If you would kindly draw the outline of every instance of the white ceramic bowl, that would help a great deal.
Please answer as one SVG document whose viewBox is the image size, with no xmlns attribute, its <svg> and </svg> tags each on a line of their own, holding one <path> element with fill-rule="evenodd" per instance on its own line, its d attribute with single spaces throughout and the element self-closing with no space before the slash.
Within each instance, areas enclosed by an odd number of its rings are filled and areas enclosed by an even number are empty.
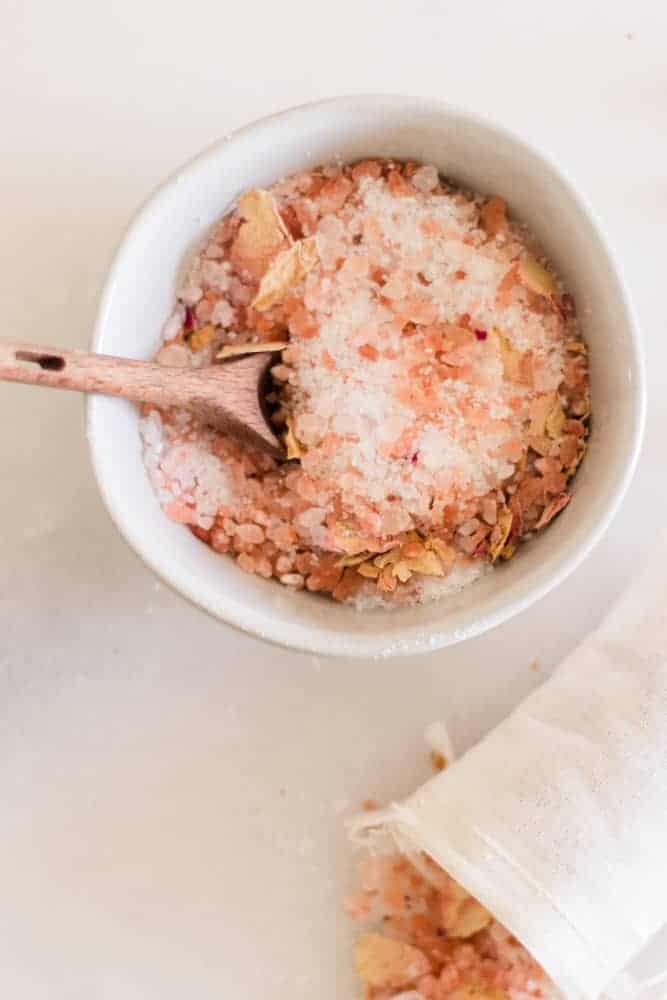
<svg viewBox="0 0 667 1000">
<path fill-rule="evenodd" d="M 608 527 L 629 482 L 639 450 L 644 418 L 644 390 L 638 333 L 628 300 L 604 237 L 580 195 L 550 162 L 516 136 L 471 114 L 432 100 L 389 96 L 354 96 L 301 106 L 251 124 L 204 152 L 167 181 L 142 209 L 121 244 L 104 291 L 93 341 L 94 350 L 136 358 L 150 358 L 159 343 L 161 328 L 171 309 L 185 255 L 244 188 L 267 185 L 286 174 L 338 157 L 348 160 L 374 156 L 431 161 L 445 174 L 474 189 L 504 195 L 516 215 L 530 224 L 574 295 L 590 347 L 594 417 L 589 453 L 575 480 L 573 500 L 564 513 L 543 533 L 521 549 L 515 558 L 453 598 L 410 609 L 362 613 L 304 592 L 297 593 L 239 570 L 232 560 L 219 556 L 160 511 L 143 468 L 135 408 L 124 401 L 93 396 L 88 403 L 87 428 L 96 475 L 109 512 L 127 541 L 157 574 L 185 596 L 220 619 L 268 640 L 322 654 L 378 656 L 429 651 L 477 635 L 517 614 L 557 585 L 580 563 Z"/>
</svg>

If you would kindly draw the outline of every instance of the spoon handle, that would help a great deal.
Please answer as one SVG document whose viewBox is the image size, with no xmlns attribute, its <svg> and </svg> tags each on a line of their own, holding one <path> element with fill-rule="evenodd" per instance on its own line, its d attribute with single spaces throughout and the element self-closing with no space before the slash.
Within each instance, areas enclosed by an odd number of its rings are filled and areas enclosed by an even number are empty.
<svg viewBox="0 0 667 1000">
<path fill-rule="evenodd" d="M 50 387 L 119 396 L 135 401 L 154 403 L 162 406 L 185 405 L 184 396 L 188 396 L 188 374 L 195 374 L 147 362 L 19 342 L 0 341 L 0 379 Z M 173 398 L 175 389 L 178 393 L 178 399 Z"/>
<path fill-rule="evenodd" d="M 282 447 L 267 422 L 261 400 L 263 382 L 275 357 L 269 353 L 243 356 L 225 363 L 196 369 L 169 367 L 148 362 L 19 342 L 0 341 L 0 380 L 123 397 L 135 402 L 152 404 L 162 409 L 175 406 L 188 409 L 206 423 L 262 448 L 277 457 L 283 457 Z"/>
</svg>

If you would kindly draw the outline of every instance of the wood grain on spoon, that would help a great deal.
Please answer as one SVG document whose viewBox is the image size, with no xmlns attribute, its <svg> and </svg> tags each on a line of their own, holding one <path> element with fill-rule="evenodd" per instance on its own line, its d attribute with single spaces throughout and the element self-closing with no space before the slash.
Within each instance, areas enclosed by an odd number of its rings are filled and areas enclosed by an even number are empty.
<svg viewBox="0 0 667 1000">
<path fill-rule="evenodd" d="M 161 408 L 180 407 L 187 409 L 204 422 L 277 458 L 285 458 L 284 449 L 269 423 L 265 403 L 269 370 L 276 360 L 276 354 L 267 352 L 244 355 L 219 364 L 196 369 L 169 367 L 147 362 L 31 344 L 0 341 L 0 379 L 50 387 L 123 397 L 138 403 L 149 403 Z"/>
</svg>

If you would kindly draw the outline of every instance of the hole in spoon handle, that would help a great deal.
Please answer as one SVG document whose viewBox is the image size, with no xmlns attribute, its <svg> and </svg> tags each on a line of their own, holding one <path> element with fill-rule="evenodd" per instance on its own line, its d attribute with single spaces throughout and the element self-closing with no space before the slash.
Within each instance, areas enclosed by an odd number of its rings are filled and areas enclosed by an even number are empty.
<svg viewBox="0 0 667 1000">
<path fill-rule="evenodd" d="M 15 357 L 17 361 L 36 364 L 42 369 L 48 371 L 62 371 L 65 367 L 65 359 L 61 356 L 53 354 L 35 352 L 24 350 L 20 350 L 15 353 Z"/>
</svg>

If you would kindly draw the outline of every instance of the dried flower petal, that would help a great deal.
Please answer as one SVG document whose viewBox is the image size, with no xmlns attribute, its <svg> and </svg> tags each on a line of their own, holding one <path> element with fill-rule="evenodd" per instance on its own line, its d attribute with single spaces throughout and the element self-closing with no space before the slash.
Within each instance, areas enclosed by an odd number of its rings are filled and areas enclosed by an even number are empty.
<svg viewBox="0 0 667 1000">
<path fill-rule="evenodd" d="M 434 551 L 427 550 L 421 556 L 412 559 L 406 560 L 408 566 L 413 573 L 417 573 L 423 575 L 440 577 L 445 576 L 445 569 L 441 561 Z"/>
<path fill-rule="evenodd" d="M 456 554 L 455 550 L 439 537 L 431 537 L 426 540 L 425 544 L 427 549 L 436 552 L 444 569 L 448 569 L 453 565 L 456 559 Z"/>
<path fill-rule="evenodd" d="M 249 343 L 224 346 L 216 355 L 216 360 L 224 360 L 233 357 L 257 353 L 276 353 L 284 350 L 289 344 L 285 341 L 273 341 L 269 342 Z"/>
<path fill-rule="evenodd" d="M 398 546 L 378 556 L 373 560 L 375 565 L 381 569 L 398 561 L 401 557 L 401 551 L 399 546 Z"/>
<path fill-rule="evenodd" d="M 411 578 L 412 574 L 411 566 L 413 561 L 400 560 L 391 567 L 393 575 L 398 578 L 401 583 L 406 583 Z"/>
<path fill-rule="evenodd" d="M 540 529 L 547 525 L 569 502 L 571 498 L 570 494 L 563 492 L 554 498 L 548 503 L 536 525 L 536 529 Z"/>
<path fill-rule="evenodd" d="M 508 381 L 519 382 L 523 381 L 522 361 L 523 355 L 518 351 L 513 349 L 508 339 L 496 329 L 495 331 L 498 341 L 503 368 L 504 376 Z"/>
<path fill-rule="evenodd" d="M 381 570 L 370 561 L 362 561 L 356 568 L 358 574 L 367 579 L 376 579 L 379 577 Z"/>
<path fill-rule="evenodd" d="M 349 567 L 355 567 L 359 565 L 369 558 L 369 553 L 363 551 L 362 553 L 353 555 L 348 555 L 341 558 L 337 561 L 337 565 L 344 568 Z"/>
<path fill-rule="evenodd" d="M 380 572 L 377 582 L 377 590 L 383 593 L 392 593 L 397 588 L 397 579 L 393 574 L 391 565 L 386 565 Z"/>
<path fill-rule="evenodd" d="M 524 286 L 534 293 L 544 296 L 550 296 L 556 293 L 556 285 L 553 277 L 535 258 L 527 254 L 520 259 L 518 266 L 518 270 L 519 276 Z"/>
<path fill-rule="evenodd" d="M 290 416 L 286 418 L 286 430 L 283 436 L 283 440 L 286 448 L 286 456 L 288 460 L 301 459 L 305 453 L 305 450 L 295 436 Z"/>
<path fill-rule="evenodd" d="M 239 267 L 250 272 L 254 277 L 261 278 L 271 260 L 280 250 L 291 244 L 292 239 L 281 217 L 276 203 L 271 193 L 263 189 L 253 189 L 243 194 L 238 201 L 238 208 L 243 220 L 231 248 L 231 260 Z"/>
<path fill-rule="evenodd" d="M 339 550 L 348 555 L 358 555 L 367 551 L 367 544 L 364 538 L 357 532 L 352 529 L 346 524 L 340 522 L 332 529 L 332 542 L 335 549 Z"/>
<path fill-rule="evenodd" d="M 494 527 L 490 536 L 488 554 L 494 563 L 500 555 L 509 537 L 513 521 L 513 514 L 506 506 L 499 511 L 496 525 Z"/>
<path fill-rule="evenodd" d="M 558 399 L 547 416 L 545 423 L 545 428 L 548 436 L 553 439 L 559 438 L 562 434 L 565 421 L 565 414 Z"/>
<path fill-rule="evenodd" d="M 297 242 L 277 254 L 262 277 L 258 292 L 251 304 L 253 308 L 261 312 L 266 310 L 283 299 L 286 293 L 298 284 L 317 262 L 319 258 L 315 239 L 311 237 Z"/>
<path fill-rule="evenodd" d="M 539 396 L 530 405 L 530 421 L 529 435 L 536 437 L 544 437 L 546 434 L 546 425 L 547 419 L 558 401 L 556 393 L 547 393 Z"/>
</svg>

